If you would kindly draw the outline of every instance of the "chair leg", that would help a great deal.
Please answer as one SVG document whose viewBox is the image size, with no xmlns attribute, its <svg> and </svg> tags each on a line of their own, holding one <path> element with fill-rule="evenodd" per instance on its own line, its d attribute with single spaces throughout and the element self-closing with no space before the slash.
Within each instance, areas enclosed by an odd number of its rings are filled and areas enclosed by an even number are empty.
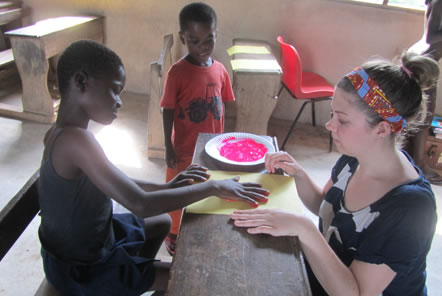
<svg viewBox="0 0 442 296">
<path fill-rule="evenodd" d="M 316 126 L 315 113 L 315 104 L 312 100 L 312 109 L 311 107 L 312 113 L 312 126 Z"/>
<path fill-rule="evenodd" d="M 281 93 L 284 88 L 284 86 L 281 82 L 281 87 L 278 92 L 276 98 L 279 98 Z"/>
<path fill-rule="evenodd" d="M 311 101 L 308 101 L 304 102 L 301 108 L 291 126 L 284 140 L 282 146 L 281 144 L 280 150 L 281 150 L 285 151 L 285 146 L 296 124 L 305 107 L 308 103 L 311 103 Z"/>
</svg>

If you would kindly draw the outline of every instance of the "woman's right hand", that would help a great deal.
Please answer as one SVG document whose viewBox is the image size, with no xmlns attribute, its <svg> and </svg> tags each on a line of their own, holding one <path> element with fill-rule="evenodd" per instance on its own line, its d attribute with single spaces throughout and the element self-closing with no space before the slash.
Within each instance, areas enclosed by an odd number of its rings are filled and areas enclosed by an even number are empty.
<svg viewBox="0 0 442 296">
<path fill-rule="evenodd" d="M 221 180 L 212 181 L 215 182 L 215 187 L 216 191 L 215 195 L 223 199 L 234 201 L 242 201 L 246 202 L 255 208 L 259 206 L 259 203 L 265 203 L 268 201 L 267 196 L 271 193 L 266 189 L 262 188 L 261 184 L 249 182 L 245 183 L 239 183 L 239 175 L 231 179 Z"/>
<path fill-rule="evenodd" d="M 265 167 L 267 171 L 271 173 L 275 173 L 276 169 L 282 169 L 286 173 L 291 176 L 295 176 L 301 171 L 303 171 L 303 169 L 295 159 L 291 155 L 284 151 L 278 151 L 280 152 L 270 153 L 266 154 L 265 159 Z"/>
</svg>

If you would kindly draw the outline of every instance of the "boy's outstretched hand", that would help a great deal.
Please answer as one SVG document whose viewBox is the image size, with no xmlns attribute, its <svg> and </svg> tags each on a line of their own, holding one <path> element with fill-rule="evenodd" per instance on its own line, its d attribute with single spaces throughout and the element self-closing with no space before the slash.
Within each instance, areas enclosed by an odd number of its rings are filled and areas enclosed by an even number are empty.
<svg viewBox="0 0 442 296">
<path fill-rule="evenodd" d="M 251 182 L 245 183 L 239 183 L 239 176 L 230 179 L 214 181 L 216 184 L 217 196 L 224 199 L 231 201 L 245 201 L 253 207 L 258 207 L 260 203 L 265 203 L 268 201 L 267 196 L 271 193 L 266 189 L 262 188 L 260 184 Z"/>
<path fill-rule="evenodd" d="M 210 178 L 210 174 L 206 172 L 208 169 L 204 167 L 200 166 L 196 164 L 192 164 L 183 171 L 178 174 L 175 178 L 168 182 L 169 188 L 174 188 L 186 186 L 194 184 L 196 182 L 203 182 L 208 181 L 206 180 Z"/>
</svg>

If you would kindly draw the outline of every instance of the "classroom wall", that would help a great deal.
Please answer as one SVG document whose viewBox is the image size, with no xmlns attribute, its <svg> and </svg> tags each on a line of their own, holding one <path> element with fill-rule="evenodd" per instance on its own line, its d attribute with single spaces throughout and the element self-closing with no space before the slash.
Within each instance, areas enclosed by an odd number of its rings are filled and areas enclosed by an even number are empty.
<svg viewBox="0 0 442 296">
<path fill-rule="evenodd" d="M 279 48 L 276 43 L 276 37 L 279 33 L 289 42 L 296 46 L 302 58 L 304 70 L 316 71 L 334 84 L 345 74 L 368 58 L 378 55 L 388 58 L 392 58 L 420 38 L 423 30 L 424 15 L 421 13 L 372 7 L 364 5 L 333 0 L 225 0 L 221 1 L 209 0 L 205 1 L 216 10 L 218 17 L 218 37 L 214 57 L 225 64 L 226 68 L 230 71 L 229 58 L 225 50 L 231 46 L 233 38 L 243 37 L 266 40 L 272 43 L 275 54 L 279 57 Z M 29 18 L 31 22 L 54 16 L 78 14 L 99 14 L 105 16 L 106 44 L 118 53 L 125 63 L 127 74 L 126 90 L 145 94 L 149 94 L 149 73 L 150 63 L 158 58 L 161 48 L 163 35 L 173 33 L 177 38 L 178 26 L 178 13 L 185 4 L 192 2 L 187 0 L 77 0 L 73 1 L 45 0 L 24 0 L 23 4 L 32 8 Z M 300 105 L 283 92 L 273 113 L 275 118 L 292 120 Z M 330 108 L 327 103 L 318 104 L 319 123 L 325 123 L 329 117 Z M 175 60 L 184 54 L 185 50 L 176 37 L 172 55 Z M 305 112 L 302 122 L 310 120 L 310 112 Z M 437 113 L 442 114 L 442 103 L 438 103 Z M 235 113 L 233 109 L 227 111 L 229 116 Z M 442 90 L 437 97 L 441 102 Z"/>
</svg>

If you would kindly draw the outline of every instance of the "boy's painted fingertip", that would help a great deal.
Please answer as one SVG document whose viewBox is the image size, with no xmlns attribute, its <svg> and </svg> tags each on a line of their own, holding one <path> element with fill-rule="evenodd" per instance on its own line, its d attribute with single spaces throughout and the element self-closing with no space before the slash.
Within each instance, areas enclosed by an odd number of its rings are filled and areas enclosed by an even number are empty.
<svg viewBox="0 0 442 296">
<path fill-rule="evenodd" d="M 250 203 L 250 205 L 254 208 L 255 208 L 259 207 L 259 203 Z"/>
<path fill-rule="evenodd" d="M 270 199 L 264 198 L 260 200 L 262 203 L 266 204 L 269 200 Z"/>
<path fill-rule="evenodd" d="M 271 192 L 267 190 L 267 191 L 263 193 L 263 195 L 268 196 L 269 196 Z"/>
</svg>

